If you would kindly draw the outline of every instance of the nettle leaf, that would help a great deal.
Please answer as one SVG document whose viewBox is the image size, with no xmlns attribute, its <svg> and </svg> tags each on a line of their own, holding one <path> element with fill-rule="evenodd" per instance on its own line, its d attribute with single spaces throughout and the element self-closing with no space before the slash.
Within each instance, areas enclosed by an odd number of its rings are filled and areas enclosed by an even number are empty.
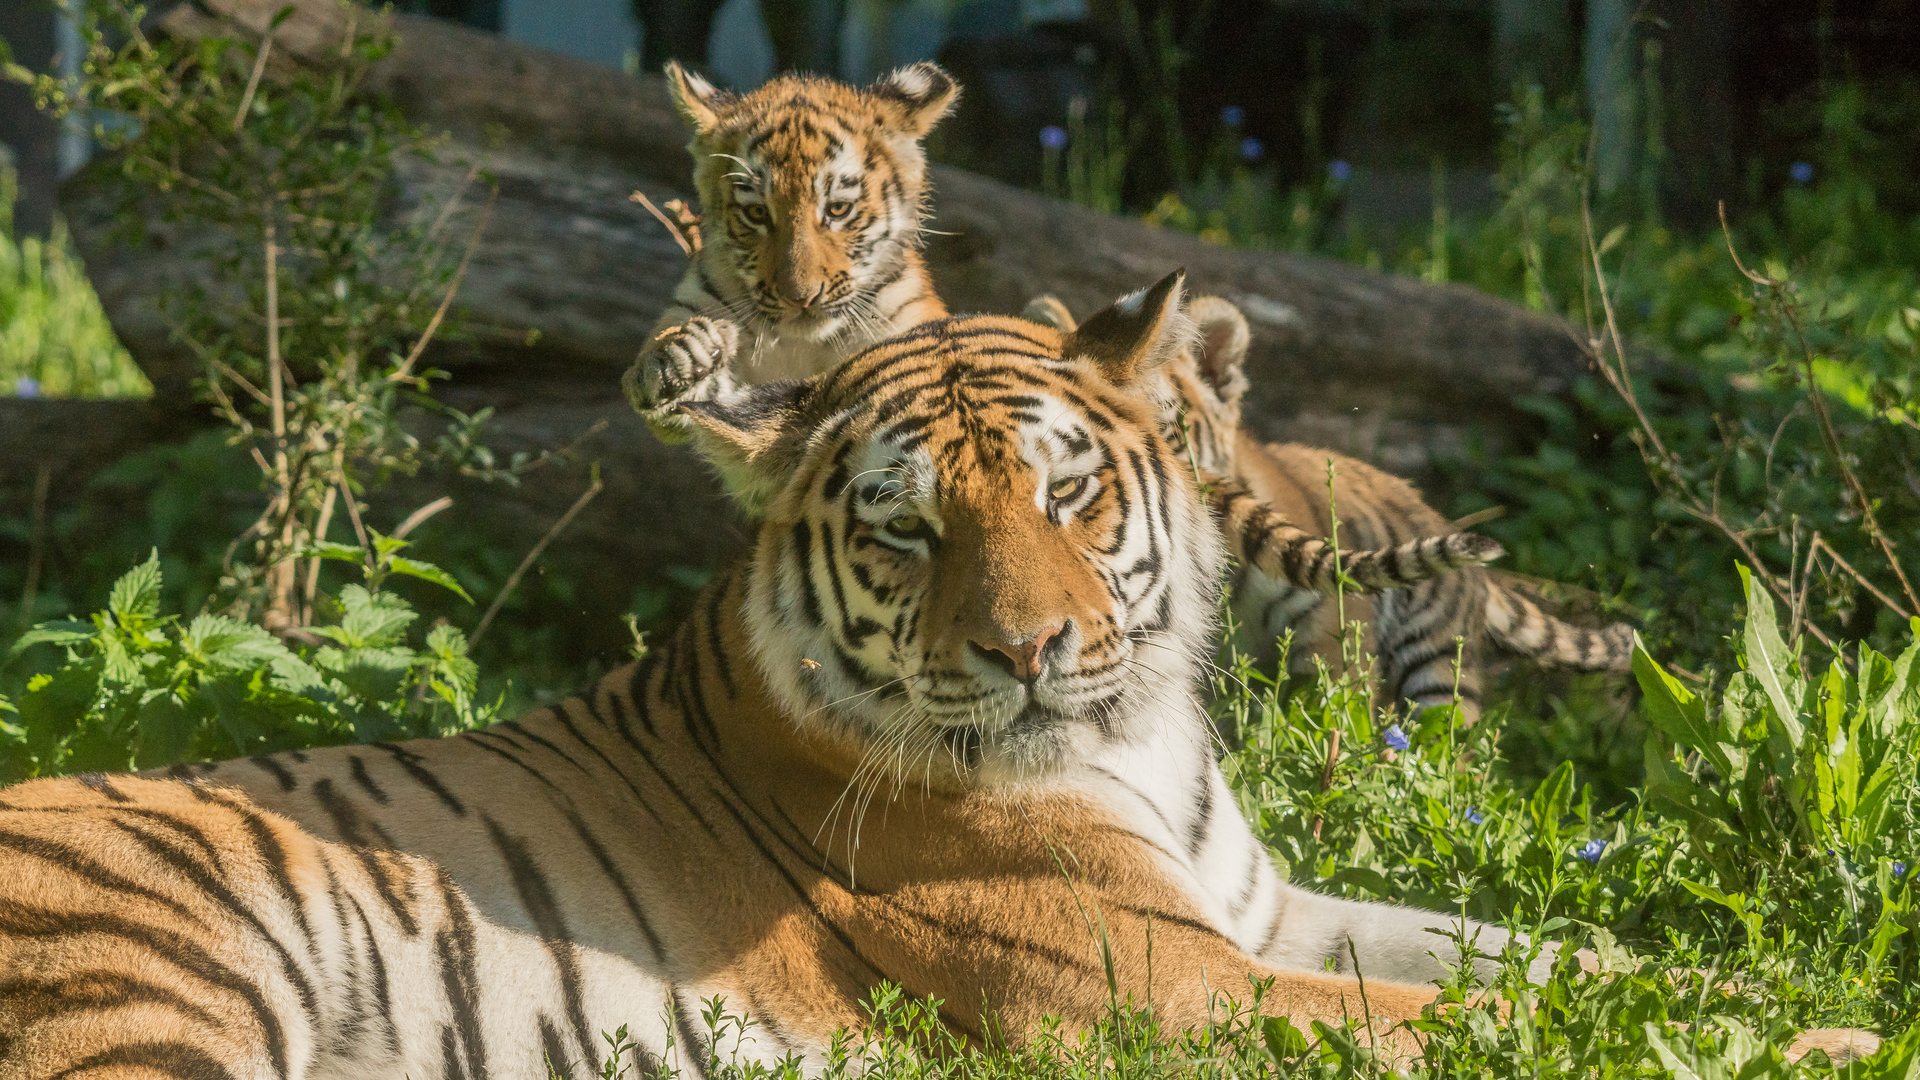
<svg viewBox="0 0 1920 1080">
<path fill-rule="evenodd" d="M 108 608 L 117 622 L 124 626 L 136 627 L 158 617 L 162 583 L 162 574 L 156 548 L 152 550 L 147 561 L 131 570 L 115 582 L 110 592 Z"/>
<path fill-rule="evenodd" d="M 434 583 L 453 592 L 471 604 L 474 601 L 454 577 L 444 570 L 430 563 L 403 557 L 394 557 L 386 567 L 390 573 L 410 576 Z"/>
<path fill-rule="evenodd" d="M 282 642 L 260 627 L 219 615 L 203 614 L 194 618 L 182 635 L 182 642 L 192 656 L 208 665 L 231 669 L 248 669 L 266 666 L 277 661 L 296 659 Z"/>
<path fill-rule="evenodd" d="M 10 648 L 10 654 L 16 654 L 34 645 L 48 643 L 65 646 L 90 640 L 99 632 L 93 623 L 74 621 L 53 621 L 36 625 L 17 639 Z"/>
<path fill-rule="evenodd" d="M 380 648 L 403 644 L 406 627 L 419 617 L 402 598 L 389 593 L 374 593 L 359 585 L 350 585 L 342 590 L 341 601 L 344 613 L 337 633 L 328 633 L 327 636 L 350 648 Z"/>
<path fill-rule="evenodd" d="M 359 546 L 330 541 L 319 541 L 309 545 L 296 554 L 295 558 L 317 558 L 362 564 L 366 561 L 364 549 Z"/>
</svg>

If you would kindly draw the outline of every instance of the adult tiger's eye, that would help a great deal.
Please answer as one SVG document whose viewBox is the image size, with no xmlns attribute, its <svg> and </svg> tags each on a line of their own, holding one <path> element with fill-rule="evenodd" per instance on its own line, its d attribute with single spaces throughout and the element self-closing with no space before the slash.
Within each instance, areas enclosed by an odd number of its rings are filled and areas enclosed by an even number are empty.
<svg viewBox="0 0 1920 1080">
<path fill-rule="evenodd" d="M 846 217 L 853 210 L 853 204 L 849 201 L 840 200 L 829 203 L 825 209 L 826 216 L 833 221 Z"/>
<path fill-rule="evenodd" d="M 885 522 L 884 528 L 888 531 L 901 536 L 911 535 L 922 530 L 925 524 L 924 519 L 918 514 L 908 514 L 896 515 Z"/>
<path fill-rule="evenodd" d="M 743 213 L 749 222 L 756 225 L 767 225 L 770 220 L 770 214 L 765 205 L 757 203 L 753 204 L 744 204 Z"/>
<path fill-rule="evenodd" d="M 1052 481 L 1048 489 L 1049 496 L 1056 501 L 1066 501 L 1075 497 L 1085 489 L 1088 479 L 1084 476 L 1068 478 L 1059 478 Z"/>
</svg>

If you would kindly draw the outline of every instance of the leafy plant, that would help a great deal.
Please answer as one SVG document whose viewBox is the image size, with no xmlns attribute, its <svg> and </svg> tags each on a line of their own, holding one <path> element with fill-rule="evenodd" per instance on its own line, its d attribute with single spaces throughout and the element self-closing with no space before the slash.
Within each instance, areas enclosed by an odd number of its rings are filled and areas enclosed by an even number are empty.
<svg viewBox="0 0 1920 1080">
<path fill-rule="evenodd" d="M 385 568 L 341 590 L 338 623 L 312 628 L 311 644 L 289 644 L 258 626 L 219 614 L 203 613 L 186 620 L 161 613 L 162 573 L 157 553 L 115 583 L 106 608 L 87 619 L 40 624 L 13 643 L 10 661 L 34 646 L 56 646 L 65 652 L 57 667 L 29 678 L 9 720 L 0 720 L 0 781 L 81 771 L 152 768 L 187 761 L 216 760 L 278 750 L 446 734 L 490 721 L 493 711 L 474 700 L 478 674 L 460 630 L 444 623 L 428 630 L 421 649 L 408 644 L 408 630 L 418 616 L 401 596 L 378 588 L 383 575 L 399 572 L 436 581 L 437 568 L 396 570 L 391 553 L 376 553 L 374 564 Z"/>
</svg>

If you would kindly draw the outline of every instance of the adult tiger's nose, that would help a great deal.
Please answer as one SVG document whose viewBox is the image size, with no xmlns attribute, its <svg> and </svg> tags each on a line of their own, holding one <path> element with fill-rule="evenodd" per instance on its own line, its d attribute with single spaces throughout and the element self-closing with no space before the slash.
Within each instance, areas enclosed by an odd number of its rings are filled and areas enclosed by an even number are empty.
<svg viewBox="0 0 1920 1080">
<path fill-rule="evenodd" d="M 1047 646 L 1061 633 L 1062 625 L 1055 625 L 1041 630 L 1024 642 L 970 641 L 970 645 L 985 659 L 1006 671 L 1020 682 L 1030 687 L 1044 671 L 1047 663 L 1045 652 Z"/>
</svg>

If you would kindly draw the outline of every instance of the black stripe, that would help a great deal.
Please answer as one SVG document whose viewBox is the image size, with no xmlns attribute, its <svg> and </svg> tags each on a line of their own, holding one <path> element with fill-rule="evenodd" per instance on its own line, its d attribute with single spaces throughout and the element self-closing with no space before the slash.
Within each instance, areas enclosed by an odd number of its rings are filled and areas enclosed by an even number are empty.
<svg viewBox="0 0 1920 1080">
<path fill-rule="evenodd" d="M 378 941 L 364 910 L 355 898 L 350 895 L 346 898 L 358 920 L 365 942 L 365 953 L 372 970 L 373 989 L 375 1002 L 381 1017 L 388 1030 L 390 1047 L 398 1037 L 397 1028 L 392 1011 L 391 990 L 387 966 Z"/>
<path fill-rule="evenodd" d="M 582 1001 L 582 985 L 577 952 L 547 877 L 527 849 L 526 841 L 505 832 L 489 815 L 482 813 L 481 818 L 490 840 L 506 866 L 522 905 L 553 961 L 560 979 L 564 1009 L 585 1063 L 590 1071 L 598 1071 L 592 1033 L 588 1029 Z"/>
<path fill-rule="evenodd" d="M 354 781 L 378 804 L 385 805 L 389 804 L 389 797 L 373 780 L 368 772 L 363 759 L 357 754 L 348 754 L 349 770 Z"/>
<path fill-rule="evenodd" d="M 396 892 L 376 849 L 392 849 L 391 840 L 378 825 L 364 820 L 348 800 L 336 792 L 329 778 L 323 778 L 313 784 L 314 795 L 333 822 L 336 831 L 358 860 L 386 904 L 407 935 L 411 937 L 419 932 L 418 924 L 408 905 Z M 363 825 L 371 828 L 378 839 L 371 844 L 362 829 Z"/>
<path fill-rule="evenodd" d="M 72 1013 L 100 1012 L 137 1004 L 159 1005 L 209 1027 L 219 1027 L 222 1021 L 196 1003 L 167 988 L 144 982 L 115 971 L 96 970 L 65 973 L 54 982 L 21 977 L 0 983 L 0 1000 L 7 1003 L 6 1015 L 16 1031 L 30 1029 L 34 1024 Z"/>
<path fill-rule="evenodd" d="M 205 942 L 106 913 L 65 910 L 58 912 L 28 907 L 0 896 L 0 932 L 31 939 L 75 939 L 89 935 L 118 938 L 143 946 L 170 964 L 211 985 L 243 999 L 257 1020 L 275 1071 L 283 1075 L 287 1072 L 286 1043 L 282 1025 L 256 984 L 206 955 Z"/>
<path fill-rule="evenodd" d="M 82 878 L 95 887 L 130 896 L 142 898 L 163 906 L 189 921 L 203 925 L 203 921 L 188 908 L 176 900 L 122 875 L 74 848 L 54 840 L 0 830 L 0 849 L 9 849 L 25 856 L 41 860 Z"/>
<path fill-rule="evenodd" d="M 268 755 L 255 755 L 248 759 L 252 764 L 271 775 L 276 780 L 282 792 L 292 792 L 297 785 L 294 776 L 283 766 Z"/>
<path fill-rule="evenodd" d="M 560 1035 L 546 1015 L 542 1014 L 539 1018 L 538 1025 L 547 1073 L 547 1080 L 572 1080 L 571 1060 L 567 1054 Z"/>
<path fill-rule="evenodd" d="M 565 811 L 565 816 L 579 838 L 603 872 L 621 895 L 624 903 L 646 940 L 657 963 L 664 965 L 666 961 L 663 945 L 651 923 L 642 910 L 638 899 L 632 887 L 604 847 L 591 833 L 585 823 L 576 813 L 569 809 Z"/>
<path fill-rule="evenodd" d="M 225 882 L 178 849 L 130 824 L 116 820 L 113 825 L 132 838 L 152 855 L 198 888 L 228 913 L 246 924 L 273 949 L 289 982 L 293 984 L 310 1019 L 318 1023 L 318 999 L 313 987 L 295 961 L 291 952 L 271 933 L 260 919 Z"/>
<path fill-rule="evenodd" d="M 443 870 L 436 869 L 437 887 L 447 914 L 447 924 L 435 934 L 435 953 L 441 969 L 443 986 L 459 1033 L 459 1047 L 454 1047 L 453 1030 L 443 1030 L 443 1059 L 448 1075 L 483 1080 L 488 1076 L 486 1049 L 480 1027 L 479 989 L 475 967 L 474 923 L 467 909 L 464 897 Z M 459 1062 L 464 1057 L 464 1070 Z"/>
<path fill-rule="evenodd" d="M 106 776 L 98 772 L 89 772 L 76 775 L 74 778 L 87 787 L 117 803 L 125 803 L 133 800 L 113 785 Z"/>
<path fill-rule="evenodd" d="M 182 1042 L 155 1042 L 124 1043 L 92 1055 L 58 1072 L 49 1075 L 48 1080 L 57 1080 L 110 1069 L 143 1070 L 185 1080 L 232 1080 L 232 1074 L 217 1060 L 205 1051 Z M 284 1076 L 283 1064 L 279 1069 Z"/>
<path fill-rule="evenodd" d="M 430 771 L 420 764 L 423 759 L 420 755 L 408 750 L 404 747 L 393 743 L 376 743 L 372 745 L 387 752 L 410 777 L 433 793 L 448 809 L 458 816 L 465 816 L 466 809 L 461 801 Z"/>
</svg>

